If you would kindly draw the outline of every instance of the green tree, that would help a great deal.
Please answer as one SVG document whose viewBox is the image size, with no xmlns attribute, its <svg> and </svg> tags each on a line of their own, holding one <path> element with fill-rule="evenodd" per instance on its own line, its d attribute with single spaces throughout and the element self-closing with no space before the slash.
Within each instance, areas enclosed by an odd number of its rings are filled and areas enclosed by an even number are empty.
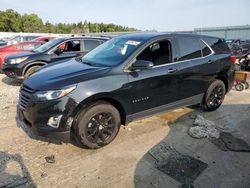
<svg viewBox="0 0 250 188">
<path fill-rule="evenodd" d="M 42 20 L 37 16 L 39 15 L 33 14 L 24 14 L 21 19 L 22 20 L 21 24 L 22 22 L 22 27 L 24 32 L 42 32 L 44 29 L 44 25 Z"/>
<path fill-rule="evenodd" d="M 11 9 L 7 9 L 6 11 L 0 11 L 0 31 L 11 32 L 20 32 L 21 30 L 21 15 L 17 12 Z"/>
<path fill-rule="evenodd" d="M 5 11 L 0 11 L 0 31 L 11 32 L 40 32 L 55 33 L 70 34 L 68 33 L 74 34 L 86 32 L 109 32 L 132 31 L 136 31 L 136 29 L 122 26 L 114 24 L 95 23 L 87 22 L 85 19 L 84 24 L 82 21 L 77 23 L 72 23 L 68 24 L 62 23 L 53 24 L 48 21 L 44 24 L 42 20 L 38 15 L 34 14 L 27 14 L 21 15 L 17 12 L 11 9 L 9 9 Z"/>
</svg>

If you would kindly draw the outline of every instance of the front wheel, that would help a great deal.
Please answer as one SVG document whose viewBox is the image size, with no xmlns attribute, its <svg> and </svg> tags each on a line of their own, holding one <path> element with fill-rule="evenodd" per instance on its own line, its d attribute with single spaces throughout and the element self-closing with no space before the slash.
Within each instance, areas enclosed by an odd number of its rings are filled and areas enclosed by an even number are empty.
<svg viewBox="0 0 250 188">
<path fill-rule="evenodd" d="M 29 77 L 39 69 L 42 67 L 40 66 L 33 66 L 29 68 L 26 72 L 24 76 L 26 80 L 28 77 Z"/>
<path fill-rule="evenodd" d="M 115 107 L 108 103 L 104 102 L 98 102 L 88 106 L 88 107 L 82 110 L 77 119 L 75 132 L 78 143 L 83 146 L 87 146 L 89 148 L 94 149 L 102 147 L 108 144 L 113 141 L 114 137 L 115 138 L 119 131 L 121 123 L 120 119 L 120 115 L 118 111 Z"/>
<path fill-rule="evenodd" d="M 213 111 L 217 109 L 221 106 L 222 102 L 223 102 L 226 91 L 225 84 L 220 80 L 214 80 L 216 81 L 212 82 L 208 88 L 201 106 L 204 111 Z"/>
</svg>

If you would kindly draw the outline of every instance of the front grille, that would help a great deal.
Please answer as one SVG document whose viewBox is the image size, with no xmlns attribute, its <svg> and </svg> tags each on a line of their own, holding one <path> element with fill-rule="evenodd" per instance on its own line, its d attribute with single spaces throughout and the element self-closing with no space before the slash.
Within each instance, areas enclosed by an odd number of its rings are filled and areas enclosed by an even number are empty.
<svg viewBox="0 0 250 188">
<path fill-rule="evenodd" d="M 19 93 L 19 100 L 18 104 L 20 109 L 25 111 L 27 109 L 31 102 L 31 98 L 32 92 L 33 94 L 35 90 L 32 89 L 27 86 L 23 85 L 22 86 Z"/>
</svg>

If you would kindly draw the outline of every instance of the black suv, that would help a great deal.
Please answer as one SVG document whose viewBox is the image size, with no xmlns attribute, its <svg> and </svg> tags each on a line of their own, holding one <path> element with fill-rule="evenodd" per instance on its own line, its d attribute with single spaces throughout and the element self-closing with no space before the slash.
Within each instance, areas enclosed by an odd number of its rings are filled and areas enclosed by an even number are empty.
<svg viewBox="0 0 250 188">
<path fill-rule="evenodd" d="M 59 60 L 63 60 L 75 57 L 84 55 L 107 40 L 107 38 L 101 37 L 66 37 L 62 38 L 58 38 L 50 41 L 36 49 L 30 52 L 24 52 L 12 55 L 6 57 L 3 68 L 3 72 L 9 77 L 22 80 L 28 77 L 40 68 L 45 65 Z"/>
<path fill-rule="evenodd" d="M 216 110 L 222 103 L 225 95 L 232 87 L 234 78 L 234 66 L 231 60 L 231 53 L 224 40 L 212 37 L 187 34 L 145 33 L 130 34 L 114 38 L 99 46 L 81 59 L 74 59 L 49 65 L 25 80 L 20 90 L 20 96 L 18 106 L 18 113 L 21 120 L 29 127 L 40 136 L 53 137 L 73 135 L 79 143 L 90 148 L 99 148 L 109 143 L 116 137 L 121 124 L 126 125 L 131 121 L 175 108 L 199 104 L 206 111 Z"/>
</svg>

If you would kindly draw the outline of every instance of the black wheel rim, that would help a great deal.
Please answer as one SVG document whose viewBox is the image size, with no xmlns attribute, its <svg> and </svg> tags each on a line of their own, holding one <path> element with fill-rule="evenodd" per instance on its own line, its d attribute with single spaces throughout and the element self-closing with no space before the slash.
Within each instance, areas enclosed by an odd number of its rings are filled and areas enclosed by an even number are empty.
<svg viewBox="0 0 250 188">
<path fill-rule="evenodd" d="M 113 134 L 115 130 L 115 124 L 114 119 L 111 113 L 105 112 L 103 113 L 99 113 L 95 115 L 91 118 L 87 124 L 86 132 L 87 140 L 93 143 L 99 144 L 103 144 L 106 143 Z"/>
<path fill-rule="evenodd" d="M 211 93 L 208 99 L 208 105 L 211 107 L 216 107 L 222 104 L 224 97 L 224 90 L 222 86 L 216 86 Z"/>
</svg>

